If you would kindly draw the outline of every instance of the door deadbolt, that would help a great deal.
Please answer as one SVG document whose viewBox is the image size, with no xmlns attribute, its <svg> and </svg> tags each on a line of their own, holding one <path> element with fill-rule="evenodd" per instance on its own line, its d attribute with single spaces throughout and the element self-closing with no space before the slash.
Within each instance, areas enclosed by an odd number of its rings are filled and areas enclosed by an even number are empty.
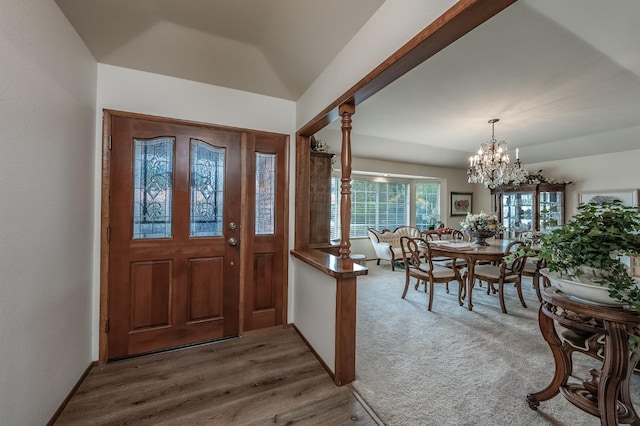
<svg viewBox="0 0 640 426">
<path fill-rule="evenodd" d="M 228 224 L 228 228 L 232 230 L 234 230 L 238 227 L 237 226 L 235 222 L 231 222 Z"/>
</svg>

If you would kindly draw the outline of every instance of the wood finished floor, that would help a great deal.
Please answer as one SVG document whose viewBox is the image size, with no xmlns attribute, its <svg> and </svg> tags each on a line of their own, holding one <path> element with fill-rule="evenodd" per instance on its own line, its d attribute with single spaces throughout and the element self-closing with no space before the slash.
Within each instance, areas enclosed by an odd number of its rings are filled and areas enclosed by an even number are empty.
<svg viewBox="0 0 640 426">
<path fill-rule="evenodd" d="M 93 368 L 57 420 L 54 425 L 258 425 L 272 424 L 301 425 L 374 425 L 378 424 L 356 397 L 349 386 L 337 387 L 292 327 L 250 335 L 237 339 L 166 353 L 151 355 Z"/>
</svg>

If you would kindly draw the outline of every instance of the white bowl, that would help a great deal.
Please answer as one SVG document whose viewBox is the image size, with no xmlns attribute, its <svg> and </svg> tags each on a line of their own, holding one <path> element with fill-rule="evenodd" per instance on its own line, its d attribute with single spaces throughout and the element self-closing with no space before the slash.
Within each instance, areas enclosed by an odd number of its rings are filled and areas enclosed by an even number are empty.
<svg viewBox="0 0 640 426">
<path fill-rule="evenodd" d="M 619 306 L 627 304 L 610 296 L 608 288 L 596 283 L 589 283 L 570 280 L 568 277 L 561 277 L 555 272 L 550 272 L 547 268 L 543 268 L 539 272 L 551 280 L 551 284 L 559 289 L 564 293 L 577 298 L 602 305 L 613 306 Z"/>
</svg>

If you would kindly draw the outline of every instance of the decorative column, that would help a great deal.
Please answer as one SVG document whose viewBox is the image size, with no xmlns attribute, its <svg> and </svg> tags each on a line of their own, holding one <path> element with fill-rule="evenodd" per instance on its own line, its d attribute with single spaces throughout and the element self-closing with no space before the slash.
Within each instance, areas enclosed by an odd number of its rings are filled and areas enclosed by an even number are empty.
<svg viewBox="0 0 640 426">
<path fill-rule="evenodd" d="M 350 231 L 351 209 L 351 173 L 352 169 L 351 146 L 350 136 L 351 128 L 351 117 L 355 112 L 355 105 L 346 103 L 339 106 L 339 114 L 342 118 L 341 122 L 342 136 L 341 168 L 342 172 L 341 179 L 341 210 L 340 214 L 341 220 L 341 242 L 339 251 L 341 259 L 346 259 L 350 258 Z"/>
</svg>

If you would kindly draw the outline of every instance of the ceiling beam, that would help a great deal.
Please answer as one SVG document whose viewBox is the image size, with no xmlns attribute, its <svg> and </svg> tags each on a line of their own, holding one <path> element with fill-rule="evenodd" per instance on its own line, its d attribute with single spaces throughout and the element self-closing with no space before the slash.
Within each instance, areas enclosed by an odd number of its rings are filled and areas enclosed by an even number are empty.
<svg viewBox="0 0 640 426">
<path fill-rule="evenodd" d="M 460 0 L 448 10 L 389 57 L 306 124 L 298 130 L 298 134 L 305 136 L 311 136 L 339 118 L 338 107 L 344 103 L 358 105 L 440 51 L 517 1 L 518 0 Z"/>
</svg>

